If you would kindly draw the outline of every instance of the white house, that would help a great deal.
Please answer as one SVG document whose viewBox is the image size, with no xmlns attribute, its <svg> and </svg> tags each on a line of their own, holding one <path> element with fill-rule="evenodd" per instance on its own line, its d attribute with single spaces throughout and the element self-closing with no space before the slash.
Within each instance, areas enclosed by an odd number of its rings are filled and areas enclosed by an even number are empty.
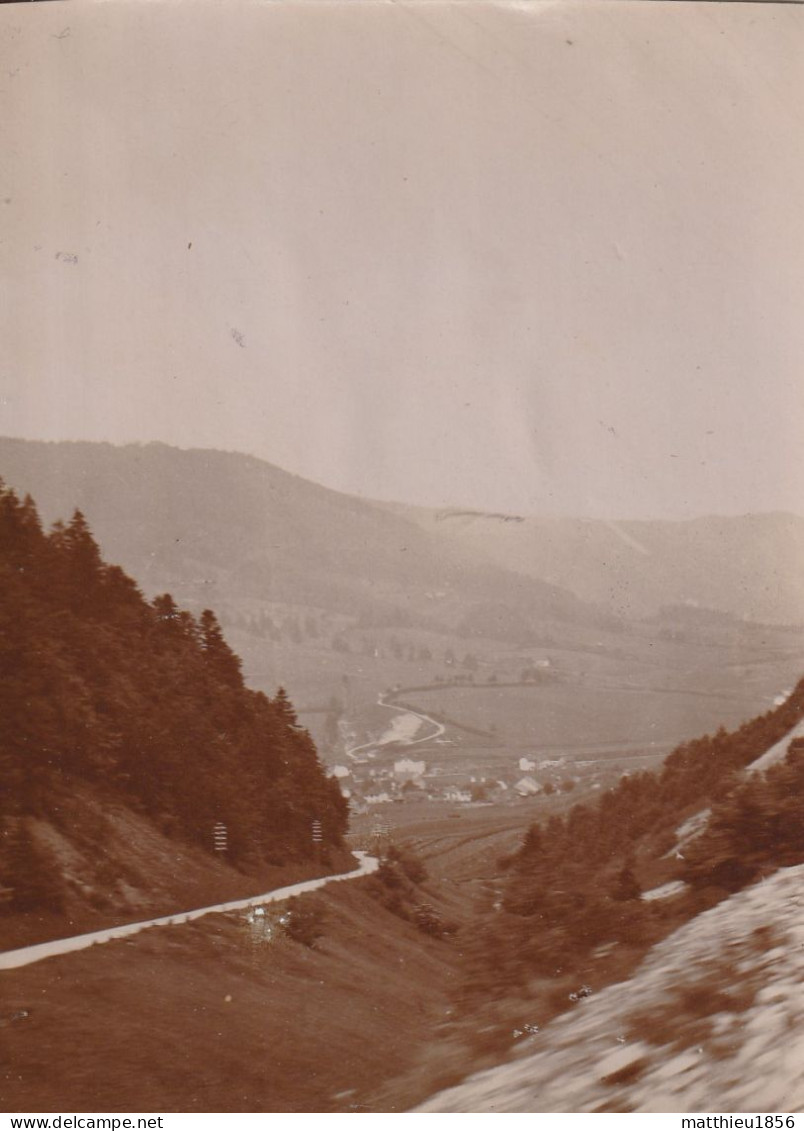
<svg viewBox="0 0 804 1131">
<path fill-rule="evenodd" d="M 456 786 L 447 786 L 444 790 L 443 796 L 444 800 L 452 802 L 465 802 L 467 803 L 471 801 L 471 795 L 470 791 L 461 789 Z"/>
</svg>

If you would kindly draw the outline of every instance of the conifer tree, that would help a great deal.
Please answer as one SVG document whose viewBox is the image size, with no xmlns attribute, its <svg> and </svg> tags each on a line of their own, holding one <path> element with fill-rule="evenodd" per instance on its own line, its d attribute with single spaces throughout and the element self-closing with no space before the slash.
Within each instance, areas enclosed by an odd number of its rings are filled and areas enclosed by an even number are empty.
<svg viewBox="0 0 804 1131">
<path fill-rule="evenodd" d="M 241 662 L 225 641 L 222 630 L 215 614 L 206 608 L 202 613 L 199 621 L 202 647 L 206 661 L 217 677 L 225 683 L 235 688 L 243 688 Z"/>
</svg>

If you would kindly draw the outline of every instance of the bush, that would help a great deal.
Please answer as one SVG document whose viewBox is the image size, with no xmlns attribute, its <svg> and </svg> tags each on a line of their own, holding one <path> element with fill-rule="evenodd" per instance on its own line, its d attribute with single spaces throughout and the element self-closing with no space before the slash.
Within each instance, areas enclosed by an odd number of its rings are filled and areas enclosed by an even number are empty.
<svg viewBox="0 0 804 1131">
<path fill-rule="evenodd" d="M 404 849 L 395 845 L 390 846 L 386 855 L 388 861 L 395 863 L 407 878 L 414 884 L 422 884 L 427 878 L 427 870 L 420 858 L 408 849 Z"/>
<path fill-rule="evenodd" d="M 391 845 L 387 850 L 376 872 L 367 883 L 367 888 L 385 909 L 403 919 L 413 923 L 423 932 L 437 938 L 444 938 L 455 934 L 458 929 L 456 924 L 443 918 L 430 904 L 422 901 L 418 886 L 427 879 L 427 869 L 418 856 L 407 848 Z"/>
<path fill-rule="evenodd" d="M 403 889 L 407 888 L 408 884 L 401 870 L 397 864 L 387 860 L 383 860 L 380 864 L 376 872 L 376 877 L 384 887 L 392 891 Z"/>
<path fill-rule="evenodd" d="M 310 948 L 314 947 L 317 940 L 324 935 L 323 924 L 326 918 L 326 910 L 322 900 L 311 893 L 291 898 L 287 904 L 286 920 L 283 925 L 285 932 L 292 940 L 300 943 Z"/>
<path fill-rule="evenodd" d="M 413 919 L 418 929 L 424 933 L 436 938 L 444 938 L 456 934 L 458 929 L 457 924 L 451 921 L 446 920 L 428 903 L 416 904 L 413 910 Z"/>
</svg>

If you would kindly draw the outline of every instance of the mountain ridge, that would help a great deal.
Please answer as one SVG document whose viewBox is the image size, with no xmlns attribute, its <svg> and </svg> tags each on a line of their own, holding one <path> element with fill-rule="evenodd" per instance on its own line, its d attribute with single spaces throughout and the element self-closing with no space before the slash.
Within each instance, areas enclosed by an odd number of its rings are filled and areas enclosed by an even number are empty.
<svg viewBox="0 0 804 1131">
<path fill-rule="evenodd" d="M 192 576 L 191 565 L 208 566 L 203 583 L 214 584 L 223 546 L 239 555 L 237 584 L 286 599 L 296 596 L 287 576 L 294 573 L 306 601 L 319 590 L 355 595 L 369 575 L 375 580 L 371 600 L 393 604 L 403 590 L 419 589 L 418 600 L 434 586 L 479 584 L 481 589 L 506 582 L 541 610 L 557 601 L 561 615 L 575 615 L 566 602 L 605 609 L 609 615 L 643 618 L 671 604 L 714 608 L 742 618 L 769 623 L 804 623 L 804 588 L 797 579 L 804 554 L 804 518 L 786 510 L 758 514 L 697 516 L 690 519 L 602 519 L 493 513 L 466 507 L 429 508 L 350 495 L 307 479 L 253 455 L 216 449 L 176 447 L 157 441 L 119 445 L 89 441 L 35 441 L 0 436 L 0 471 L 15 489 L 32 493 L 45 517 L 55 518 L 77 505 L 86 512 L 106 552 L 135 572 L 142 584 Z M 217 548 L 199 534 L 214 521 L 223 525 Z M 268 549 L 275 556 L 269 584 L 261 557 Z M 136 560 L 136 547 L 144 540 L 155 544 Z M 182 528 L 175 534 L 158 527 L 172 521 Z M 263 541 L 248 538 L 243 527 L 251 525 Z M 126 521 L 115 510 L 128 509 Z"/>
<path fill-rule="evenodd" d="M 503 561 L 516 570 L 549 582 L 559 578 L 581 600 L 602 605 L 620 616 L 639 618 L 653 616 L 664 606 L 675 604 L 712 608 L 760 623 L 804 623 L 804 588 L 798 578 L 804 556 L 804 518 L 786 510 L 757 514 L 700 516 L 682 520 L 655 519 L 602 520 L 590 518 L 489 515 L 479 511 L 421 508 L 400 504 L 393 508 L 427 529 L 437 529 L 446 541 L 498 564 Z"/>
<path fill-rule="evenodd" d="M 146 589 L 192 578 L 201 564 L 203 581 L 214 586 L 222 569 L 231 573 L 231 584 L 264 599 L 311 604 L 323 594 L 325 602 L 350 604 L 358 612 L 366 606 L 402 604 L 418 615 L 429 614 L 433 603 L 430 593 L 466 591 L 473 600 L 493 600 L 504 581 L 509 598 L 542 610 L 554 605 L 562 615 L 575 616 L 583 603 L 557 585 L 540 582 L 486 562 L 477 563 L 446 547 L 417 525 L 367 501 L 310 482 L 254 457 L 205 449 L 177 449 L 161 444 L 115 446 L 73 441 L 66 443 L 0 439 L 0 472 L 13 488 L 33 494 L 46 518 L 78 505 L 88 518 L 105 552 L 134 572 Z"/>
</svg>

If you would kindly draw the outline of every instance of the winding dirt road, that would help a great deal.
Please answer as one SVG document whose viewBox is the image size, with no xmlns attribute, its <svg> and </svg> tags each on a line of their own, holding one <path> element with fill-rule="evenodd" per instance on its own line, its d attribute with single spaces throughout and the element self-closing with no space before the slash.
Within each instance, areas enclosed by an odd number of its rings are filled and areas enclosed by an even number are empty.
<svg viewBox="0 0 804 1131">
<path fill-rule="evenodd" d="M 357 752 L 365 750 L 375 750 L 392 742 L 401 746 L 410 747 L 432 741 L 445 733 L 445 726 L 423 713 L 404 707 L 400 707 L 385 701 L 385 693 L 380 693 L 376 705 L 399 713 L 393 723 L 408 716 L 419 720 L 423 723 L 429 723 L 435 729 L 430 733 L 422 737 L 406 736 L 392 725 L 390 729 L 374 741 L 367 742 L 351 748 L 346 751 L 347 757 L 354 759 Z"/>
</svg>

